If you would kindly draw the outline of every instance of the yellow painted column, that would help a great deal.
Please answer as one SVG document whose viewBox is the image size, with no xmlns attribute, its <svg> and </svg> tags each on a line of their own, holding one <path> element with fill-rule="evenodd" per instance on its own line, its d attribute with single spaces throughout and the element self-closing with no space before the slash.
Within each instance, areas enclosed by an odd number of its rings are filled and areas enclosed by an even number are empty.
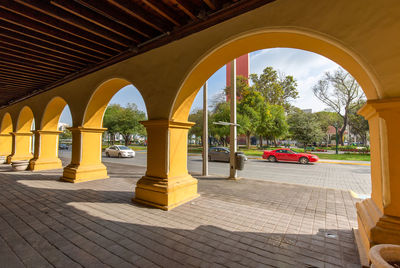
<svg viewBox="0 0 400 268">
<path fill-rule="evenodd" d="M 72 151 L 71 162 L 68 166 L 64 168 L 63 175 L 60 180 L 76 183 L 93 180 L 108 178 L 106 167 L 102 163 L 102 133 L 107 129 L 103 128 L 98 129 L 94 128 L 72 127 L 74 128 L 68 128 L 72 133 Z"/>
<path fill-rule="evenodd" d="M 31 152 L 32 144 L 32 133 L 30 132 L 11 132 L 12 138 L 12 150 L 11 154 L 7 157 L 7 163 L 9 164 L 13 162 L 13 161 L 26 160 L 30 160 L 33 156 Z"/>
<path fill-rule="evenodd" d="M 192 177 L 188 172 L 187 167 L 187 141 L 188 131 L 195 123 L 164 120 L 150 120 L 141 123 L 146 127 L 148 140 L 147 157 L 147 168 L 146 175 L 139 180 L 136 185 L 134 201 L 166 210 L 174 208 L 199 196 L 197 192 L 197 180 Z"/>
<path fill-rule="evenodd" d="M 363 243 L 365 252 L 371 247 L 377 244 L 400 244 L 400 140 L 399 136 L 400 130 L 399 117 L 400 119 L 400 99 L 384 99 L 380 100 L 369 101 L 359 112 L 362 115 L 369 121 L 370 131 L 371 155 L 371 168 L 372 190 L 371 198 L 363 201 L 357 204 L 357 211 L 359 232 Z"/>
<path fill-rule="evenodd" d="M 6 156 L 6 157 L 12 153 L 12 135 L 10 134 L 0 134 L 0 156 Z"/>
<path fill-rule="evenodd" d="M 62 168 L 62 164 L 60 159 L 58 157 L 58 149 L 59 135 L 62 131 L 51 131 L 38 130 L 32 131 L 35 136 L 34 158 L 30 160 L 29 169 L 33 171 L 43 170 L 56 169 Z"/>
</svg>

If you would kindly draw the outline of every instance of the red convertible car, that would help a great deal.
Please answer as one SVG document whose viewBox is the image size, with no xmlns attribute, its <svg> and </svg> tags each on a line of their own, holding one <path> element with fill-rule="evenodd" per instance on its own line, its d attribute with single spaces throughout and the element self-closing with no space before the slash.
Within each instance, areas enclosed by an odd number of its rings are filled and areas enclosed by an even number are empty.
<svg viewBox="0 0 400 268">
<path fill-rule="evenodd" d="M 306 164 L 310 162 L 316 162 L 319 160 L 318 156 L 310 154 L 304 153 L 296 153 L 289 149 L 275 149 L 277 150 L 268 151 L 264 151 L 263 158 L 268 160 L 271 162 L 281 161 L 285 161 L 298 162 L 302 164 Z"/>
</svg>

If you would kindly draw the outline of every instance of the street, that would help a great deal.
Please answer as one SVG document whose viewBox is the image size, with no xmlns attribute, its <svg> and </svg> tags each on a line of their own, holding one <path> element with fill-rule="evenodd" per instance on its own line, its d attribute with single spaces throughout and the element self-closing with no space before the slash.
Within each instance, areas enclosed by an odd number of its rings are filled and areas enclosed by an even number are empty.
<svg viewBox="0 0 400 268">
<path fill-rule="evenodd" d="M 320 163 L 303 165 L 296 163 L 288 163 L 280 162 L 274 163 L 259 159 L 249 159 L 245 164 L 244 170 L 238 172 L 238 176 L 250 179 L 305 185 L 346 190 L 351 190 L 356 194 L 369 196 L 371 192 L 371 187 L 370 166 L 336 164 Z M 146 166 L 146 160 L 147 154 L 143 151 L 136 151 L 136 158 L 108 158 L 103 153 L 103 162 L 115 163 L 140 166 Z M 197 176 L 201 175 L 202 167 L 202 160 L 201 155 L 189 155 L 188 160 L 188 170 L 193 176 Z M 221 162 L 209 162 L 209 175 L 229 176 L 229 164 Z M 71 151 L 59 150 L 59 156 L 67 162 L 70 157 Z"/>
</svg>

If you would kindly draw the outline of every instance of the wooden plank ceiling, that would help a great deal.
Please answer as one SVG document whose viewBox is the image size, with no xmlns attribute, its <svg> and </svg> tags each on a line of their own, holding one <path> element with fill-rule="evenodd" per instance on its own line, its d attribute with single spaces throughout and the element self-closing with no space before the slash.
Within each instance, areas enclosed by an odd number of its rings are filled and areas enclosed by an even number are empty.
<svg viewBox="0 0 400 268">
<path fill-rule="evenodd" d="M 273 1 L 272 0 L 84 0 L 0 0 L 0 108 L 29 97 L 71 80 L 127 58 L 160 46 L 211 26 L 255 8 Z"/>
</svg>

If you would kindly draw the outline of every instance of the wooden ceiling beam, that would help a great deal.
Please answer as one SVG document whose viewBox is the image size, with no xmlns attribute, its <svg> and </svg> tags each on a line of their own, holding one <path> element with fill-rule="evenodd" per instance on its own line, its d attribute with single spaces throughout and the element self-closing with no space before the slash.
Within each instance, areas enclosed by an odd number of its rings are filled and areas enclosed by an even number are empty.
<svg viewBox="0 0 400 268">
<path fill-rule="evenodd" d="M 72 62 L 72 63 L 66 60 L 59 61 L 61 60 L 56 58 L 55 58 L 50 55 L 47 55 L 37 51 L 35 52 L 29 51 L 31 50 L 27 50 L 23 47 L 20 47 L 9 44 L 2 41 L 0 35 L 0 51 L 2 50 L 7 52 L 8 53 L 15 53 L 16 55 L 20 55 L 25 56 L 28 58 L 30 58 L 44 61 L 45 62 L 50 62 L 55 64 L 59 64 L 61 66 L 68 66 L 74 70 L 79 69 L 85 67 L 85 65 L 84 64 L 80 64 L 76 62 Z"/>
<path fill-rule="evenodd" d="M 64 76 L 69 73 L 67 71 L 63 71 L 41 65 L 35 64 L 33 64 L 27 61 L 23 61 L 19 60 L 15 63 L 15 59 L 8 57 L 10 56 L 4 55 L 1 56 L 1 52 L 0 55 L 0 63 L 2 63 L 6 65 L 9 65 L 27 69 L 33 70 L 37 72 L 41 72 L 44 74 L 42 75 L 51 74 L 58 76 Z"/>
<path fill-rule="evenodd" d="M 112 5 L 102 0 L 97 0 L 96 2 L 88 0 L 75 0 L 90 9 L 96 12 L 117 22 L 126 27 L 127 27 L 141 35 L 149 39 L 159 35 L 160 32 L 137 19 L 133 17 L 122 16 L 120 10 Z"/>
<path fill-rule="evenodd" d="M 0 79 L 2 78 L 6 78 L 15 80 L 30 81 L 39 82 L 43 84 L 49 83 L 48 82 L 48 80 L 43 80 L 27 77 L 22 75 L 18 75 L 11 73 L 8 72 L 1 69 L 0 70 Z"/>
<path fill-rule="evenodd" d="M 47 60 L 45 60 L 32 56 L 25 55 L 21 53 L 13 51 L 10 51 L 4 48 L 0 48 L 0 55 L 6 55 L 12 58 L 20 59 L 24 61 L 28 61 L 33 63 L 51 67 L 51 68 L 55 68 L 69 72 L 72 72 L 77 70 L 77 68 L 76 67 L 66 66 L 63 64 L 59 62 L 55 63 L 50 62 Z"/>
<path fill-rule="evenodd" d="M 196 15 L 194 7 L 191 5 L 189 1 L 179 0 L 170 0 L 170 2 L 174 4 L 176 7 L 182 11 L 194 21 L 197 21 L 198 19 Z"/>
<path fill-rule="evenodd" d="M 203 1 L 210 9 L 215 10 L 217 9 L 217 7 L 214 0 L 203 0 Z"/>
<path fill-rule="evenodd" d="M 132 30 L 116 22 L 93 11 L 85 6 L 79 4 L 73 1 L 53 0 L 49 2 L 55 6 L 83 19 L 104 28 L 136 43 L 140 43 L 144 41 L 144 37 L 140 35 Z"/>
<path fill-rule="evenodd" d="M 79 47 L 69 43 L 53 38 L 40 33 L 34 32 L 23 27 L 4 21 L 0 21 L 0 28 L 2 28 L 2 31 L 0 31 L 0 35 L 4 35 L 7 30 L 7 36 L 22 41 L 28 40 L 31 44 L 41 46 L 42 48 L 46 48 L 63 53 L 72 57 L 77 57 L 92 62 L 97 62 L 106 59 L 107 57 L 98 53 L 88 50 Z"/>
<path fill-rule="evenodd" d="M 3 63 L 0 63 L 0 69 L 3 70 L 20 75 L 25 75 L 38 78 L 48 79 L 49 81 L 53 81 L 59 79 L 61 75 L 43 74 L 43 73 L 32 70 L 29 70 L 25 68 L 22 68 L 10 65 L 7 65 Z"/>
<path fill-rule="evenodd" d="M 89 22 L 83 19 L 55 6 L 43 3 L 36 0 L 14 0 L 19 3 L 28 7 L 34 9 L 39 12 L 43 13 L 57 20 L 64 22 L 65 24 L 63 28 L 67 28 L 70 31 L 71 25 L 81 30 L 89 33 L 99 37 L 110 42 L 126 48 L 132 45 L 132 41 L 103 28 Z M 80 35 L 80 31 L 76 32 L 76 34 Z M 60 27 L 59 23 L 56 27 Z M 73 33 L 75 29 L 71 29 Z M 48 23 L 52 24 L 49 20 Z M 87 37 L 91 40 L 89 36 Z"/>
<path fill-rule="evenodd" d="M 0 68 L 0 72 L 1 76 L 10 77 L 14 77 L 15 79 L 19 79 L 23 78 L 27 80 L 40 81 L 45 82 L 43 83 L 48 83 L 52 81 L 54 81 L 54 79 L 43 77 L 37 77 L 29 75 L 26 73 L 16 73 L 10 70 L 11 69 L 6 69 Z"/>
<path fill-rule="evenodd" d="M 42 49 L 41 47 L 31 45 L 31 44 L 9 38 L 6 36 L 0 36 L 0 40 L 1 46 L 11 49 L 12 48 L 30 55 L 37 55 L 41 57 L 49 58 L 54 60 L 61 61 L 65 64 L 71 64 L 71 66 L 84 67 L 88 64 L 86 63 L 81 60 L 73 60 L 69 57 L 60 53 L 55 52 L 51 50 Z"/>
<path fill-rule="evenodd" d="M 120 9 L 131 16 L 134 17 L 150 26 L 155 29 L 159 31 L 164 33 L 172 29 L 169 21 L 166 21 L 156 16 L 150 14 L 140 6 L 130 0 L 108 0 L 108 2 Z"/>
<path fill-rule="evenodd" d="M 3 5 L 3 7 L 0 11 L 0 19 L 8 22 L 12 24 L 20 26 L 35 32 L 43 34 L 48 36 L 77 46 L 98 53 L 107 57 L 114 55 L 115 51 L 92 42 L 88 41 L 87 40 L 57 29 L 53 28 L 24 16 L 5 9 Z"/>
<path fill-rule="evenodd" d="M 164 17 L 166 19 L 173 23 L 176 26 L 180 26 L 186 23 L 186 21 L 184 21 L 171 10 L 169 10 L 169 7 L 165 5 L 162 1 L 156 0 L 142 0 L 142 2 L 157 13 Z"/>
<path fill-rule="evenodd" d="M 3 83 L 3 84 L 14 85 L 32 86 L 44 85 L 42 84 L 44 83 L 36 82 L 29 82 L 21 80 L 11 79 L 3 77 L 1 77 L 0 80 L 0 84 Z"/>
</svg>

